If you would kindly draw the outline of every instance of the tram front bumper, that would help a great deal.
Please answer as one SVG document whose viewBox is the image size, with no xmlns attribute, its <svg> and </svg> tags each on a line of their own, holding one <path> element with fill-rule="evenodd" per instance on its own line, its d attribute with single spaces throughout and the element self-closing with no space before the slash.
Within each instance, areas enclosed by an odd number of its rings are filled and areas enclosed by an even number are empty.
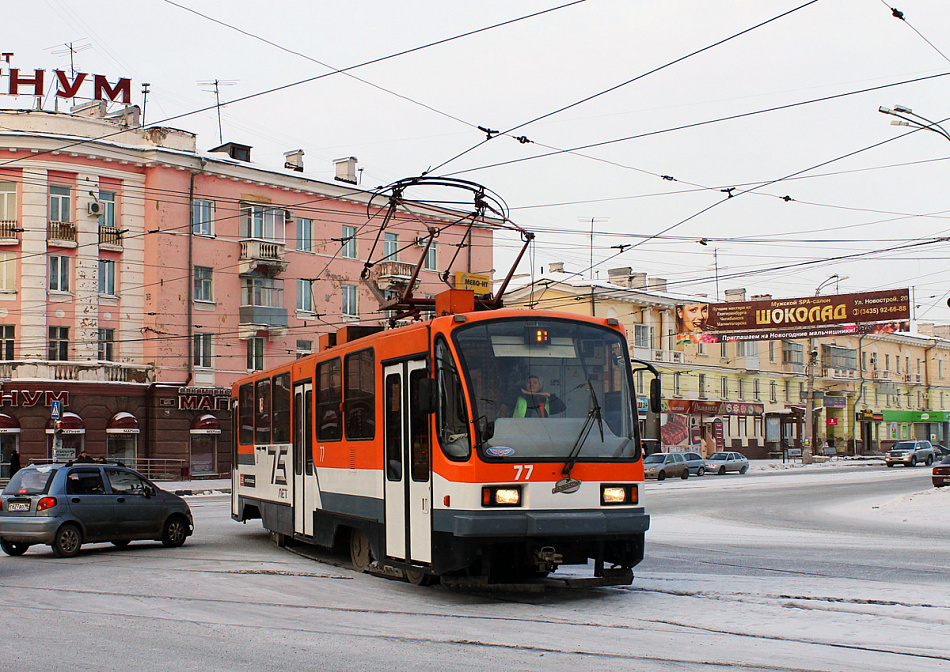
<svg viewBox="0 0 950 672">
<path fill-rule="evenodd" d="M 446 532 L 458 537 L 545 537 L 570 535 L 575 538 L 601 536 L 620 536 L 645 533 L 649 528 L 650 517 L 639 509 L 613 509 L 602 511 L 520 511 L 516 510 L 470 511 L 437 510 L 433 512 L 433 529 L 438 532 Z"/>
</svg>

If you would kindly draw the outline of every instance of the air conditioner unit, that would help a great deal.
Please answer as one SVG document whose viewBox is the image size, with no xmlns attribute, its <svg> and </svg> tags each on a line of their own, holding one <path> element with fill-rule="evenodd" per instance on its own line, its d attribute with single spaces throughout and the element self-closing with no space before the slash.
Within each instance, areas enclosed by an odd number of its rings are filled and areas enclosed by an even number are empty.
<svg viewBox="0 0 950 672">
<path fill-rule="evenodd" d="M 88 211 L 89 215 L 94 216 L 100 216 L 103 212 L 103 208 L 102 204 L 97 201 L 93 201 L 88 204 Z"/>
</svg>

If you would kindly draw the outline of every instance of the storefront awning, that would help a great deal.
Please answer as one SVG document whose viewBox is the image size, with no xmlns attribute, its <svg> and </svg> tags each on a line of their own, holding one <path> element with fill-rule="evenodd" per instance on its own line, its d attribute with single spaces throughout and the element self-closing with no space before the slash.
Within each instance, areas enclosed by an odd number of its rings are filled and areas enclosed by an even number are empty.
<svg viewBox="0 0 950 672">
<path fill-rule="evenodd" d="M 61 424 L 61 434 L 85 434 L 86 429 L 82 418 L 76 414 L 71 412 L 64 412 L 60 418 Z M 49 434 L 53 433 L 56 425 L 56 420 L 51 418 L 47 426 L 46 433 Z"/>
<path fill-rule="evenodd" d="M 0 413 L 0 434 L 9 434 L 20 433 L 21 431 L 20 425 L 16 419 L 6 414 Z"/>
<path fill-rule="evenodd" d="M 210 414 L 205 414 L 193 420 L 190 430 L 190 434 L 221 434 L 221 430 L 219 422 L 217 418 Z"/>
<path fill-rule="evenodd" d="M 137 434 L 140 432 L 137 420 L 132 414 L 125 412 L 119 412 L 112 417 L 109 422 L 106 429 L 106 434 Z"/>
</svg>

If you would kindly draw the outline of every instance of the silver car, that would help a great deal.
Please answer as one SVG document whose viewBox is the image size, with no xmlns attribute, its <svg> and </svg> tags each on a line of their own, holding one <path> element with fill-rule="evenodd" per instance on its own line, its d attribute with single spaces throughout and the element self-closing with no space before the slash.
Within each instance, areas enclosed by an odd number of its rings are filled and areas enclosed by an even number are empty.
<svg viewBox="0 0 950 672">
<path fill-rule="evenodd" d="M 701 454 L 694 452 L 686 452 L 682 454 L 686 462 L 691 474 L 702 477 L 709 468 Z"/>
<path fill-rule="evenodd" d="M 706 459 L 706 469 L 709 473 L 724 474 L 731 471 L 744 474 L 748 471 L 749 465 L 748 459 L 740 453 L 736 452 L 717 452 Z"/>
<path fill-rule="evenodd" d="M 32 465 L 17 471 L 0 495 L 0 548 L 9 556 L 23 555 L 31 545 L 48 544 L 58 557 L 72 557 L 78 554 L 83 543 L 109 542 L 122 548 L 134 540 L 157 540 L 169 547 L 180 547 L 195 529 L 189 505 L 181 497 L 162 490 L 136 472 L 120 465 L 76 462 L 63 465 Z"/>
<path fill-rule="evenodd" d="M 644 474 L 645 478 L 656 478 L 659 482 L 668 477 L 678 476 L 683 479 L 689 479 L 689 469 L 682 453 L 655 453 L 643 459 Z"/>
</svg>

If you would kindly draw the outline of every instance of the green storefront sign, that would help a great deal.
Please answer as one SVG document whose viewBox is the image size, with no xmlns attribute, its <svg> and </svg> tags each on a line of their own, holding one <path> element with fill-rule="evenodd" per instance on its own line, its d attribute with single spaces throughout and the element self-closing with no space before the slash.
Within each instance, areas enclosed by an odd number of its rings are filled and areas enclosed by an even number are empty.
<svg viewBox="0 0 950 672">
<path fill-rule="evenodd" d="M 900 440 L 926 437 L 919 437 L 910 427 L 915 423 L 943 423 L 947 421 L 950 412 L 944 411 L 895 411 L 883 410 L 883 419 L 886 429 L 886 437 L 893 440 Z"/>
</svg>

